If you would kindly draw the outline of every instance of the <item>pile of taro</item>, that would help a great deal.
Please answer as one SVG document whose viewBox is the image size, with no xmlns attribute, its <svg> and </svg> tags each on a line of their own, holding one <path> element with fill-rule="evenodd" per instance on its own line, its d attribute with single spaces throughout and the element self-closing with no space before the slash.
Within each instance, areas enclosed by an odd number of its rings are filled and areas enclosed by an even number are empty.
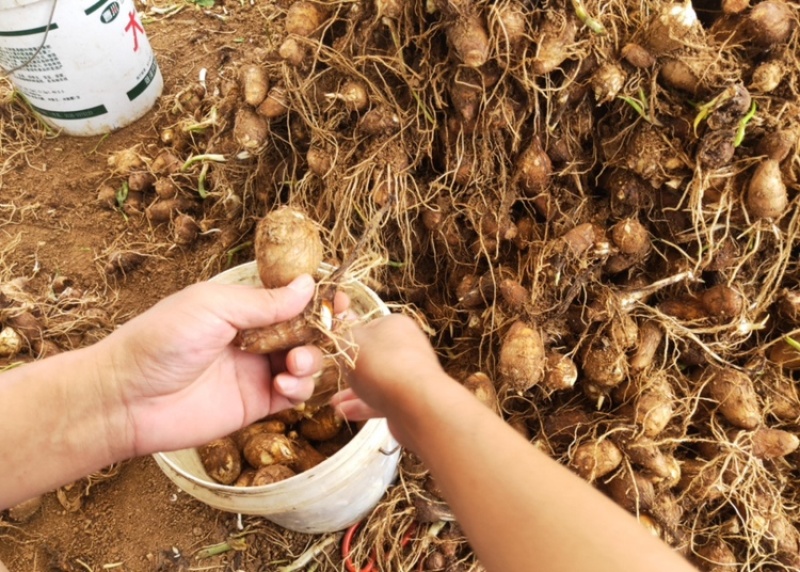
<svg viewBox="0 0 800 572">
<path fill-rule="evenodd" d="M 377 260 L 370 285 L 418 319 L 429 332 L 450 374 L 463 381 L 487 376 L 496 391 L 496 410 L 540 448 L 572 468 L 631 512 L 649 529 L 705 570 L 800 570 L 800 409 L 795 370 L 800 367 L 800 269 L 798 265 L 798 138 L 800 126 L 797 4 L 776 0 L 732 0 L 671 3 L 652 0 L 475 0 L 361 0 L 316 3 L 280 1 L 263 9 L 265 33 L 260 47 L 243 51 L 222 70 L 173 96 L 160 110 L 160 153 L 112 158 L 116 176 L 101 193 L 109 205 L 174 230 L 178 245 L 191 249 L 197 240 L 218 241 L 221 263 L 251 241 L 253 221 L 282 203 L 301 208 L 325 228 L 329 261 L 340 261 L 367 235 L 364 255 Z M 399 540 L 411 520 L 433 528 L 424 550 L 385 550 L 395 568 L 422 561 L 422 569 L 458 571 L 478 568 L 455 524 L 440 524 L 448 509 L 436 500 L 436 485 L 409 455 L 403 463 L 404 486 L 395 488 L 361 533 L 357 555 Z M 108 271 L 130 270 L 119 260 Z M 380 228 L 372 222 L 385 206 Z"/>
</svg>

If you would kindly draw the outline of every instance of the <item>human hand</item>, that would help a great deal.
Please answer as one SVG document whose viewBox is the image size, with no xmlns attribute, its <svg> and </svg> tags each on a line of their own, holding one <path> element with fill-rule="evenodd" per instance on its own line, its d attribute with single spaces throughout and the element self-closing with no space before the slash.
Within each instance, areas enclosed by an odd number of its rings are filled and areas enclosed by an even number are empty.
<svg viewBox="0 0 800 572">
<path fill-rule="evenodd" d="M 148 311 L 133 319 L 96 346 L 111 365 L 109 373 L 118 401 L 116 410 L 123 412 L 131 456 L 199 445 L 234 431 L 267 415 L 306 400 L 313 391 L 312 375 L 321 368 L 322 356 L 318 347 L 306 346 L 267 356 L 245 353 L 231 344 L 238 330 L 266 326 L 287 320 L 301 313 L 314 293 L 314 282 L 306 274 L 285 287 L 272 290 L 245 286 L 204 283 L 193 285 L 161 301 Z"/>
<path fill-rule="evenodd" d="M 417 324 L 409 317 L 399 314 L 394 314 L 371 321 L 364 325 L 353 328 L 352 335 L 355 348 L 355 368 L 350 377 L 350 387 L 333 396 L 331 402 L 344 417 L 350 420 L 359 420 L 375 417 L 387 417 L 393 432 L 402 442 L 402 430 L 396 422 L 416 409 L 415 400 L 424 399 L 427 392 L 446 378 L 445 384 L 452 381 L 443 370 L 429 341 Z"/>
</svg>

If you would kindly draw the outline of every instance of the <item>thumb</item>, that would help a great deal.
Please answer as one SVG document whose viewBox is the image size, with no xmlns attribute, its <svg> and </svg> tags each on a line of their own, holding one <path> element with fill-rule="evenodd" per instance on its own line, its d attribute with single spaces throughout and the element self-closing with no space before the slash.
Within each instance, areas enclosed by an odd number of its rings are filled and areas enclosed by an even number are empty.
<svg viewBox="0 0 800 572">
<path fill-rule="evenodd" d="M 206 301 L 218 316 L 236 329 L 247 329 L 267 326 L 288 320 L 301 313 L 310 301 L 315 291 L 315 284 L 311 275 L 305 274 L 298 277 L 285 287 L 270 289 L 237 285 L 214 284 L 210 282 L 204 283 Z"/>
</svg>

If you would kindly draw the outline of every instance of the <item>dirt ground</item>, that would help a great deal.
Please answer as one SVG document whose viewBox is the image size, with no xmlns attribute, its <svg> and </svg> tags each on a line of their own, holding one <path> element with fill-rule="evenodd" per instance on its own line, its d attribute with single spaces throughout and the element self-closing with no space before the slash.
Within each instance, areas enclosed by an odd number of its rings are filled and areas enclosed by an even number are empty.
<svg viewBox="0 0 800 572">
<path fill-rule="evenodd" d="M 50 283 L 57 274 L 69 278 L 73 288 L 98 294 L 117 323 L 139 313 L 167 295 L 253 255 L 246 247 L 233 256 L 223 256 L 214 234 L 201 238 L 189 248 L 174 247 L 166 230 L 151 227 L 143 215 L 125 217 L 118 211 L 98 206 L 97 187 L 109 177 L 107 159 L 112 152 L 138 145 L 145 150 L 158 142 L 158 106 L 140 121 L 106 137 L 47 137 L 14 160 L 13 167 L 0 178 L 0 246 L 19 240 L 7 258 L 15 277 L 31 278 L 32 282 Z M 259 518 L 244 518 L 245 535 L 247 551 L 231 551 L 201 560 L 194 558 L 199 549 L 225 541 L 230 535 L 243 532 L 237 527 L 236 516 L 211 509 L 174 487 L 150 457 L 125 462 L 93 480 L 77 483 L 61 502 L 55 493 L 46 494 L 41 510 L 25 524 L 0 523 L 0 559 L 11 571 L 82 570 L 262 570 L 289 562 L 317 537 L 288 533 Z M 139 9 L 165 80 L 163 101 L 197 80 L 203 67 L 212 77 L 227 60 L 261 43 L 265 34 L 263 5 L 250 2 L 204 9 L 188 2 L 171 5 L 163 2 L 162 8 L 180 8 L 179 12 L 165 17 L 140 4 Z M 110 282 L 103 269 L 108 251 L 122 246 L 151 254 L 137 270 Z M 79 505 L 69 502 L 83 496 Z"/>
</svg>

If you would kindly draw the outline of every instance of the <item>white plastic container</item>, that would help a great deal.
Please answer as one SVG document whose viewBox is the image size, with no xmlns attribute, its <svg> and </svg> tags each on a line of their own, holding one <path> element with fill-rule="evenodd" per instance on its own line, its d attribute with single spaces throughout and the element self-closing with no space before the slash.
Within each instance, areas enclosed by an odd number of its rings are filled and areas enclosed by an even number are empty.
<svg viewBox="0 0 800 572">
<path fill-rule="evenodd" d="M 132 0 L 0 0 L 0 68 L 7 72 L 21 66 L 10 75 L 10 79 L 44 121 L 70 135 L 86 136 L 106 133 L 129 124 L 142 116 L 153 107 L 163 88 L 163 79 Z"/>
<path fill-rule="evenodd" d="M 195 448 L 154 455 L 155 460 L 163 471 L 179 488 L 210 506 L 230 512 L 262 516 L 288 529 L 305 533 L 326 533 L 344 529 L 364 518 L 378 503 L 396 476 L 401 448 L 390 433 L 385 419 L 375 419 L 367 422 L 341 450 L 315 467 L 283 481 L 265 486 L 244 488 L 222 485 L 212 480 L 205 471 Z M 357 281 L 341 285 L 351 298 L 351 307 L 358 315 L 387 315 L 390 311 L 374 292 Z M 231 269 L 213 278 L 213 282 L 255 285 L 260 284 L 255 263 L 251 262 Z M 324 264 L 320 271 L 327 274 L 333 270 L 330 266 Z"/>
</svg>

